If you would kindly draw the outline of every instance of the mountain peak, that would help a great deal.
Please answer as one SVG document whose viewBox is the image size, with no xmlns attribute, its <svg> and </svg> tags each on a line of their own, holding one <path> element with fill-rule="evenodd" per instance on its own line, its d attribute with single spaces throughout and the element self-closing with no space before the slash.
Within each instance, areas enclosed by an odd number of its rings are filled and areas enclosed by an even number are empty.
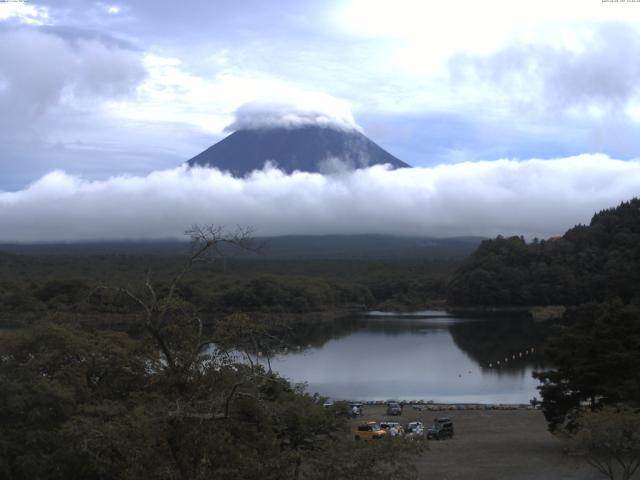
<svg viewBox="0 0 640 480">
<path fill-rule="evenodd" d="M 375 165 L 388 164 L 393 168 L 406 168 L 410 166 L 396 158 L 368 138 L 357 128 L 340 128 L 333 125 L 321 126 L 317 123 L 311 124 L 301 124 L 297 126 L 265 125 L 261 128 L 245 129 L 238 130 L 188 161 L 188 166 L 198 166 L 211 167 L 230 172 L 233 176 L 244 176 L 255 170 L 263 169 L 266 162 L 272 162 L 278 168 L 288 173 L 296 171 L 324 173 L 364 168 Z"/>
<path fill-rule="evenodd" d="M 253 171 L 263 169 L 268 161 L 288 174 L 297 171 L 321 173 L 330 173 L 369 167 L 373 165 L 387 164 L 394 168 L 410 167 L 386 151 L 365 136 L 361 127 L 356 123 L 348 104 L 344 101 L 319 92 L 288 92 L 287 98 L 251 101 L 236 109 L 234 122 L 224 129 L 233 133 L 188 161 L 189 166 L 211 167 L 230 172 L 233 176 L 245 176 Z"/>
</svg>

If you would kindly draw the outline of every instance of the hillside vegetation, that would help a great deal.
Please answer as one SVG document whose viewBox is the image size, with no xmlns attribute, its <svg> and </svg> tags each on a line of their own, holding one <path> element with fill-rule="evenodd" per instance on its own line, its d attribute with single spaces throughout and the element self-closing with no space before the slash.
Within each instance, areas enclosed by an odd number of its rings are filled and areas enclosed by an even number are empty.
<svg viewBox="0 0 640 480">
<path fill-rule="evenodd" d="M 640 199 L 636 198 L 595 214 L 589 225 L 578 225 L 566 232 L 562 237 L 545 240 L 534 240 L 528 243 L 521 237 L 501 237 L 483 241 L 475 253 L 471 255 L 455 273 L 448 287 L 448 299 L 451 304 L 499 306 L 510 305 L 550 305 L 555 304 L 574 305 L 616 297 L 627 303 L 640 300 Z"/>
<path fill-rule="evenodd" d="M 449 261 L 407 260 L 240 259 L 236 258 L 197 264 L 178 286 L 179 297 L 205 319 L 238 311 L 263 313 L 273 315 L 288 313 L 300 316 L 310 312 L 333 312 L 374 308 L 409 309 L 444 303 L 448 279 L 459 263 Z M 141 284 L 148 276 L 158 289 L 162 289 L 172 274 L 184 262 L 184 257 L 104 255 L 98 256 L 41 256 L 0 254 L 0 318 L 7 324 L 15 323 L 25 317 L 41 318 L 47 314 L 73 313 L 102 323 L 107 319 L 128 322 L 126 317 L 137 312 L 137 307 L 131 300 L 102 287 L 118 287 Z"/>
</svg>

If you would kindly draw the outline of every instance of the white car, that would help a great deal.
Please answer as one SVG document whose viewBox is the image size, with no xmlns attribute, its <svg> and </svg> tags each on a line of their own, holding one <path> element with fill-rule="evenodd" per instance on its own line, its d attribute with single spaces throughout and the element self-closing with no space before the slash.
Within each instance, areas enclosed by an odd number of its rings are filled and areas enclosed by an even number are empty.
<svg viewBox="0 0 640 480">
<path fill-rule="evenodd" d="M 420 435 L 424 435 L 424 427 L 423 423 L 418 421 L 413 421 L 415 422 L 409 422 L 406 426 L 405 430 L 407 434 Z"/>
<path fill-rule="evenodd" d="M 391 421 L 381 421 L 380 424 L 381 428 L 387 431 L 390 436 L 393 437 L 404 434 L 404 429 L 399 422 Z"/>
</svg>

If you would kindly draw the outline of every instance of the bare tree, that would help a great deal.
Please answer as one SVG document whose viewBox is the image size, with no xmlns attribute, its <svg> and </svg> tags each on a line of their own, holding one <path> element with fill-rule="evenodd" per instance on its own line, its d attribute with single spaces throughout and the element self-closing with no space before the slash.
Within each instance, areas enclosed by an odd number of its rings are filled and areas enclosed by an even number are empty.
<svg viewBox="0 0 640 480">
<path fill-rule="evenodd" d="M 175 293 L 179 284 L 196 263 L 208 260 L 222 260 L 228 252 L 239 251 L 255 251 L 257 247 L 251 236 L 253 231 L 249 228 L 237 227 L 234 231 L 228 232 L 221 226 L 208 226 L 194 225 L 184 233 L 191 238 L 191 247 L 189 255 L 184 263 L 162 292 L 153 285 L 149 271 L 141 292 L 126 288 L 118 288 L 119 291 L 137 303 L 143 311 L 143 326 L 152 337 L 163 356 L 164 363 L 171 372 L 181 375 L 193 368 L 204 349 L 213 342 L 211 337 L 204 337 L 202 319 L 196 315 L 189 315 L 184 308 L 184 304 Z M 193 334 L 187 339 L 183 339 L 178 348 L 171 348 L 177 331 L 173 327 L 177 317 L 191 325 Z"/>
<path fill-rule="evenodd" d="M 143 326 L 153 340 L 153 345 L 161 354 L 157 367 L 169 373 L 171 389 L 175 392 L 175 407 L 169 415 L 175 420 L 180 419 L 202 421 L 228 419 L 233 401 L 237 398 L 252 396 L 256 386 L 273 379 L 270 371 L 266 374 L 250 362 L 249 372 L 239 377 L 238 381 L 227 387 L 221 388 L 213 386 L 193 389 L 186 386 L 208 385 L 204 378 L 216 368 L 234 367 L 235 360 L 226 354 L 235 342 L 241 342 L 240 350 L 247 352 L 247 341 L 258 351 L 267 351 L 266 340 L 276 341 L 261 323 L 240 314 L 223 319 L 211 335 L 205 335 L 201 318 L 189 310 L 177 293 L 179 284 L 197 263 L 208 261 L 221 261 L 237 252 L 258 252 L 262 246 L 252 238 L 252 229 L 238 227 L 230 233 L 220 226 L 207 226 L 195 225 L 185 232 L 191 239 L 190 254 L 178 271 L 164 288 L 155 287 L 148 272 L 142 289 L 121 288 L 117 290 L 139 305 L 143 314 Z M 215 355 L 207 354 L 208 349 L 214 342 L 223 344 L 224 348 Z"/>
</svg>

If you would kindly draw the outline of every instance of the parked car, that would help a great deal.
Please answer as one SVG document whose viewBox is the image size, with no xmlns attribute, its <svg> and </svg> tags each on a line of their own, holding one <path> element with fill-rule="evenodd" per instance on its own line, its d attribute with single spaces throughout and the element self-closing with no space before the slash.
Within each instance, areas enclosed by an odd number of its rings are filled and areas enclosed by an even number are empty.
<svg viewBox="0 0 640 480">
<path fill-rule="evenodd" d="M 424 435 L 424 426 L 422 422 L 416 421 L 415 421 L 407 423 L 405 429 L 405 433 L 406 431 L 407 435 L 414 436 L 419 436 Z"/>
<path fill-rule="evenodd" d="M 381 439 L 387 435 L 387 431 L 381 428 L 380 424 L 376 422 L 367 422 L 357 426 L 354 431 L 354 436 L 355 440 L 360 441 L 360 440 L 365 441 Z"/>
<path fill-rule="evenodd" d="M 363 407 L 361 403 L 353 403 L 351 404 L 350 405 L 350 412 L 352 417 L 355 418 L 362 415 L 362 409 Z"/>
<path fill-rule="evenodd" d="M 433 424 L 427 429 L 427 438 L 430 439 L 439 440 L 448 438 L 452 438 L 454 435 L 454 430 L 453 423 L 450 418 L 446 417 L 442 417 L 435 419 Z"/>
<path fill-rule="evenodd" d="M 391 421 L 381 421 L 380 425 L 382 429 L 387 431 L 390 436 L 393 437 L 404 434 L 404 428 L 399 422 Z"/>
<path fill-rule="evenodd" d="M 387 405 L 387 409 L 386 414 L 390 416 L 401 416 L 402 414 L 402 407 L 399 403 L 395 402 L 389 402 Z"/>
</svg>

